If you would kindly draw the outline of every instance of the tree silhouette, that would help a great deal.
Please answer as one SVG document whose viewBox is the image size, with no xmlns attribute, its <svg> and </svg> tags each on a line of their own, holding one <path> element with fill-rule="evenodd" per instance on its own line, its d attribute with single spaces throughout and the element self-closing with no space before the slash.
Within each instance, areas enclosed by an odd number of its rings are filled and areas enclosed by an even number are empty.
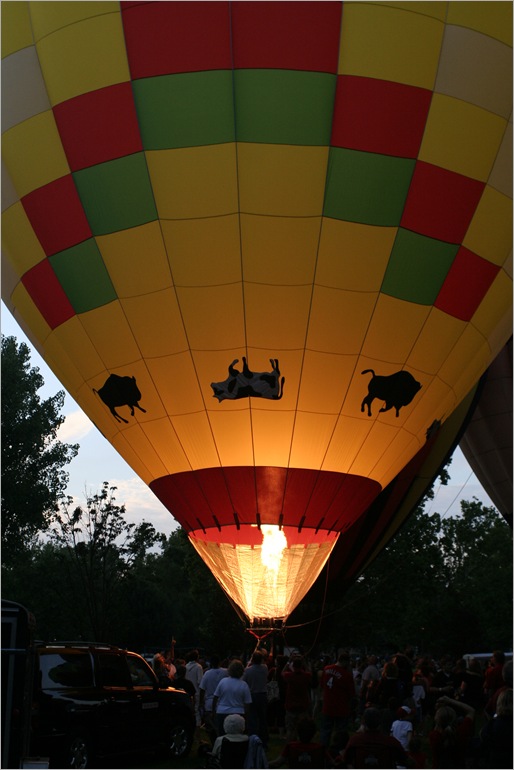
<svg viewBox="0 0 514 770">
<path fill-rule="evenodd" d="M 64 401 L 64 390 L 45 400 L 40 399 L 37 392 L 45 383 L 37 367 L 30 368 L 30 352 L 28 346 L 22 342 L 18 347 L 16 338 L 2 336 L 1 358 L 2 372 L 2 395 L 1 404 L 2 438 L 1 446 L 2 480 L 1 498 L 2 508 L 1 526 L 2 548 L 2 564 L 6 569 L 15 567 L 18 560 L 28 554 L 38 533 L 47 529 L 52 514 L 56 511 L 59 498 L 64 494 L 68 480 L 68 475 L 64 468 L 77 454 L 79 445 L 69 445 L 57 440 L 57 431 L 66 418 L 60 414 Z"/>
</svg>

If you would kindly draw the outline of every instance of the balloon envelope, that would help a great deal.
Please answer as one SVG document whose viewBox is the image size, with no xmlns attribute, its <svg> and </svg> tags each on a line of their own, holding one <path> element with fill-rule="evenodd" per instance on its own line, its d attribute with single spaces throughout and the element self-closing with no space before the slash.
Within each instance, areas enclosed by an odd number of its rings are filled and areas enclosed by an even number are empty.
<svg viewBox="0 0 514 770">
<path fill-rule="evenodd" d="M 459 444 L 460 448 L 477 477 L 496 507 L 512 528 L 513 517 L 512 404 L 513 383 L 512 378 L 512 337 L 490 366 L 486 374 L 480 399 L 475 409 L 471 420 Z"/>
<path fill-rule="evenodd" d="M 316 578 L 337 543 L 455 410 L 511 335 L 511 5 L 507 3 L 417 3 L 206 2 L 3 3 L 3 300 L 75 400 L 178 520 L 227 592 L 249 618 L 285 618 Z"/>
</svg>

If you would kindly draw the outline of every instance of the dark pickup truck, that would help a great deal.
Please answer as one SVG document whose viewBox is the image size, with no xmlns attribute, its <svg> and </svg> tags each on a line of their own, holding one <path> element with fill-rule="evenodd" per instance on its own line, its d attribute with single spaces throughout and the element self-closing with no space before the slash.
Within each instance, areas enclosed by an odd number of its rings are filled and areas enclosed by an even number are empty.
<svg viewBox="0 0 514 770">
<path fill-rule="evenodd" d="M 30 696 L 29 735 L 22 739 L 23 728 L 18 715 L 19 709 L 14 703 L 13 720 L 20 725 L 20 735 L 14 735 L 15 746 L 32 757 L 48 758 L 48 767 L 69 768 L 87 768 L 97 766 L 104 758 L 142 752 L 161 751 L 175 758 L 185 757 L 191 749 L 195 727 L 194 713 L 191 698 L 185 691 L 163 685 L 147 662 L 139 655 L 111 645 L 81 642 L 33 642 L 29 648 L 23 669 L 32 680 Z M 22 767 L 24 763 L 12 764 L 18 760 L 5 757 L 8 763 L 2 767 Z M 26 682 L 21 675 L 19 682 L 25 686 Z"/>
</svg>

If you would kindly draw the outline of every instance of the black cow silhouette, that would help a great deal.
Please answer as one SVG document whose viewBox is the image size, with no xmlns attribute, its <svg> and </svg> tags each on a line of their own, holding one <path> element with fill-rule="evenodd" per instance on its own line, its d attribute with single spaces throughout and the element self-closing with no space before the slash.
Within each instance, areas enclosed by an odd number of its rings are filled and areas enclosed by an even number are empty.
<svg viewBox="0 0 514 770">
<path fill-rule="evenodd" d="M 103 386 L 99 390 L 93 389 L 93 390 L 109 408 L 116 420 L 128 423 L 126 419 L 117 414 L 115 407 L 124 406 L 128 406 L 131 411 L 131 416 L 134 416 L 134 407 L 138 408 L 142 413 L 147 411 L 137 404 L 141 398 L 141 394 L 137 386 L 135 376 L 121 376 L 111 373 Z"/>
<path fill-rule="evenodd" d="M 234 368 L 239 359 L 235 359 L 228 367 L 229 377 L 224 381 L 211 383 L 215 398 L 221 401 L 227 399 L 233 400 L 248 397 L 257 397 L 277 400 L 282 398 L 285 377 L 280 378 L 278 359 L 269 359 L 272 367 L 272 371 L 254 373 L 248 367 L 246 358 L 243 356 L 243 372 Z"/>
<path fill-rule="evenodd" d="M 367 405 L 368 416 L 371 416 L 371 403 L 376 397 L 386 403 L 379 411 L 384 412 L 389 410 L 394 407 L 396 411 L 396 417 L 398 417 L 400 408 L 409 404 L 422 386 L 409 372 L 402 370 L 391 375 L 387 376 L 382 376 L 376 375 L 373 369 L 367 369 L 360 372 L 363 374 L 370 373 L 373 375 L 368 385 L 368 394 L 363 400 L 361 404 L 361 410 L 363 413 Z"/>
</svg>

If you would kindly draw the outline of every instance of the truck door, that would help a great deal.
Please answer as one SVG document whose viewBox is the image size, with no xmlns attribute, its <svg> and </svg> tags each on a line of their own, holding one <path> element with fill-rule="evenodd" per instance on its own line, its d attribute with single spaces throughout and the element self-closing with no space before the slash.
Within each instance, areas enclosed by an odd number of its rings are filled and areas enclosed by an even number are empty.
<svg viewBox="0 0 514 770">
<path fill-rule="evenodd" d="M 34 616 L 22 605 L 2 599 L 2 674 L 1 678 L 2 700 L 2 742 L 1 767 L 6 768 L 17 768 L 23 766 L 23 759 L 29 756 L 34 655 L 33 636 L 35 625 Z"/>
</svg>

